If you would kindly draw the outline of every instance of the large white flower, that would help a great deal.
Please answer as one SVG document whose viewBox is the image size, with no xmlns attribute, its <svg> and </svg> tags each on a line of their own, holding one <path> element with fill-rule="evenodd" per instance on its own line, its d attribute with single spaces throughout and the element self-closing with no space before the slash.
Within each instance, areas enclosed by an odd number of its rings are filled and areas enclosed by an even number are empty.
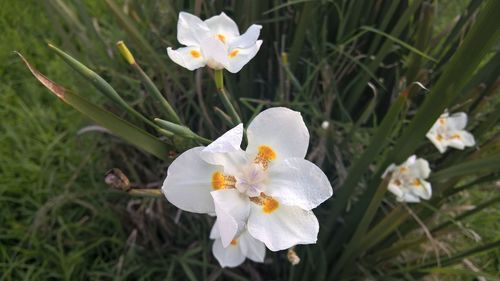
<svg viewBox="0 0 500 281">
<path fill-rule="evenodd" d="M 443 154 L 447 149 L 447 147 L 451 147 L 462 150 L 466 147 L 475 146 L 475 141 L 474 136 L 470 133 L 462 129 L 466 128 L 467 120 L 467 115 L 463 112 L 456 113 L 450 116 L 448 112 L 444 112 L 438 119 L 426 135 L 426 136 L 436 147 Z"/>
<path fill-rule="evenodd" d="M 398 166 L 394 164 L 392 164 L 387 168 L 382 177 L 385 178 L 390 172 L 391 175 L 388 186 L 388 190 L 396 196 L 397 201 L 402 202 L 420 202 L 420 198 L 427 200 L 432 196 L 431 184 L 424 180 L 429 177 L 430 171 L 429 164 L 425 159 L 421 158 L 417 159 L 415 155 L 412 155 L 402 164 Z"/>
<path fill-rule="evenodd" d="M 211 68 L 216 69 L 226 69 L 230 72 L 235 73 L 240 71 L 243 66 L 249 62 L 256 54 L 260 48 L 263 40 L 258 40 L 262 26 L 253 24 L 248 29 L 244 34 L 240 35 L 238 28 L 235 22 L 223 12 L 219 16 L 214 16 L 204 21 L 194 15 L 184 12 L 180 12 L 177 27 L 177 38 L 180 43 L 187 46 L 174 50 L 170 47 L 167 48 L 168 55 L 174 62 L 190 70 L 194 70 L 206 65 Z"/>
<path fill-rule="evenodd" d="M 329 181 L 320 168 L 305 159 L 309 141 L 309 134 L 300 113 L 286 108 L 279 107 L 266 110 L 257 115 L 247 129 L 248 145 L 244 152 L 240 147 L 243 135 L 243 125 L 239 124 L 206 147 L 197 147 L 184 152 L 170 166 L 162 190 L 171 203 L 184 210 L 201 213 L 216 213 L 220 231 L 222 245 L 226 247 L 245 227 L 253 237 L 263 242 L 272 251 L 282 250 L 298 244 L 316 243 L 319 226 L 317 219 L 311 210 L 330 197 L 333 192 Z"/>
<path fill-rule="evenodd" d="M 212 247 L 213 254 L 218 261 L 221 267 L 235 267 L 240 265 L 247 258 L 248 258 L 256 262 L 263 262 L 265 257 L 265 245 L 261 242 L 254 238 L 245 230 L 240 233 L 238 237 L 236 237 L 225 247 L 223 246 L 217 221 L 215 222 L 210 234 L 210 238 L 215 240 Z"/>
</svg>

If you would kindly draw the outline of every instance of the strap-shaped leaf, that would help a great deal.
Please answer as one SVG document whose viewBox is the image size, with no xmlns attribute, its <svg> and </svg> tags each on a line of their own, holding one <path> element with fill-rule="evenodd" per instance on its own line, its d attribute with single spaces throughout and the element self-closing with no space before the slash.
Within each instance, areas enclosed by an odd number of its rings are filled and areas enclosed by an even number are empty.
<svg viewBox="0 0 500 281">
<path fill-rule="evenodd" d="M 163 160 L 168 160 L 168 152 L 174 148 L 162 142 L 152 135 L 128 122 L 124 120 L 112 113 L 106 111 L 76 94 L 69 91 L 46 77 L 37 70 L 19 53 L 17 53 L 38 81 L 64 102 L 68 104 L 100 125 L 108 129 L 113 133 L 141 149 Z"/>
</svg>

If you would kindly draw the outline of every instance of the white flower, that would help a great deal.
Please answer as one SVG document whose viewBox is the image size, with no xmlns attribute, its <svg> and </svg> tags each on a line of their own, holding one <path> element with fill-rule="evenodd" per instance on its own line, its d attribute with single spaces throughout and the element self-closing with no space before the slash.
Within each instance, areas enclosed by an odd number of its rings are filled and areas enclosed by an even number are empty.
<svg viewBox="0 0 500 281">
<path fill-rule="evenodd" d="M 229 72 L 236 73 L 256 55 L 263 41 L 258 39 L 262 26 L 253 24 L 248 29 L 244 34 L 240 35 L 238 28 L 235 22 L 222 12 L 219 16 L 214 16 L 204 21 L 194 15 L 184 12 L 180 12 L 177 27 L 177 38 L 180 43 L 187 46 L 174 50 L 170 47 L 167 48 L 168 55 L 174 62 L 190 70 L 194 70 L 206 65 L 211 68 L 216 69 L 227 69 Z"/>
<path fill-rule="evenodd" d="M 402 164 L 398 166 L 392 164 L 387 168 L 382 177 L 385 178 L 390 173 L 392 173 L 388 186 L 388 190 L 396 196 L 398 202 L 420 202 L 420 198 L 427 200 L 432 196 L 431 184 L 424 180 L 429 177 L 430 171 L 429 164 L 425 159 L 419 158 L 417 159 L 415 155 L 412 155 Z"/>
<path fill-rule="evenodd" d="M 248 258 L 256 262 L 263 262 L 265 257 L 265 245 L 254 238 L 245 230 L 231 241 L 230 244 L 225 247 L 223 246 L 219 230 L 217 220 L 210 233 L 210 238 L 215 240 L 212 247 L 213 254 L 218 261 L 221 267 L 235 267 L 240 265 L 247 258 Z"/>
<path fill-rule="evenodd" d="M 253 237 L 261 241 L 272 251 L 282 250 L 298 244 L 316 243 L 319 226 L 317 219 L 311 210 L 330 197 L 333 192 L 329 181 L 320 168 L 305 159 L 309 141 L 309 134 L 300 113 L 286 108 L 279 107 L 266 110 L 257 115 L 247 128 L 248 145 L 244 151 L 240 148 L 244 126 L 240 124 L 227 132 L 208 146 L 192 148 L 179 156 L 170 166 L 162 190 L 171 203 L 184 210 L 201 213 L 216 213 L 220 230 L 221 240 L 224 247 L 228 246 L 233 239 L 246 228 Z"/>
<path fill-rule="evenodd" d="M 442 154 L 446 151 L 448 146 L 458 149 L 463 149 L 466 147 L 474 146 L 475 144 L 474 136 L 467 131 L 463 130 L 466 126 L 467 122 L 467 115 L 463 112 L 456 113 L 451 116 L 446 112 L 439 117 L 426 136 L 436 147 Z"/>
</svg>

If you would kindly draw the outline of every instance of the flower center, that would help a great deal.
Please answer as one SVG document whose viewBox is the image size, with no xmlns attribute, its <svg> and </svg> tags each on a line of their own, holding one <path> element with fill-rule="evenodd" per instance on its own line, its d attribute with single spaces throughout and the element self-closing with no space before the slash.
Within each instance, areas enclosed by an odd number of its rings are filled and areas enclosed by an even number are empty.
<svg viewBox="0 0 500 281">
<path fill-rule="evenodd" d="M 239 175 L 235 176 L 236 182 L 235 187 L 241 192 L 246 194 L 250 197 L 260 196 L 259 195 L 263 189 L 263 187 L 267 178 L 267 174 L 262 167 L 257 164 L 251 164 L 242 169 Z"/>
</svg>

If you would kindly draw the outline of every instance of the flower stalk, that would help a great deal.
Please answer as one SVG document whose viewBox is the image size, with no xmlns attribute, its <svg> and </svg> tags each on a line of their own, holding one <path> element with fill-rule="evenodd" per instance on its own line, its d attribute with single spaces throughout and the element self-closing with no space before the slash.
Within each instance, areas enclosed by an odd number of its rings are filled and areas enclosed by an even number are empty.
<svg viewBox="0 0 500 281">
<path fill-rule="evenodd" d="M 241 119 L 234 106 L 230 99 L 230 98 L 227 92 L 224 87 L 224 79 L 223 70 L 221 69 L 219 70 L 215 70 L 214 73 L 216 87 L 218 91 L 223 104 L 231 118 L 232 124 L 234 126 L 240 123 L 241 123 Z"/>
</svg>

